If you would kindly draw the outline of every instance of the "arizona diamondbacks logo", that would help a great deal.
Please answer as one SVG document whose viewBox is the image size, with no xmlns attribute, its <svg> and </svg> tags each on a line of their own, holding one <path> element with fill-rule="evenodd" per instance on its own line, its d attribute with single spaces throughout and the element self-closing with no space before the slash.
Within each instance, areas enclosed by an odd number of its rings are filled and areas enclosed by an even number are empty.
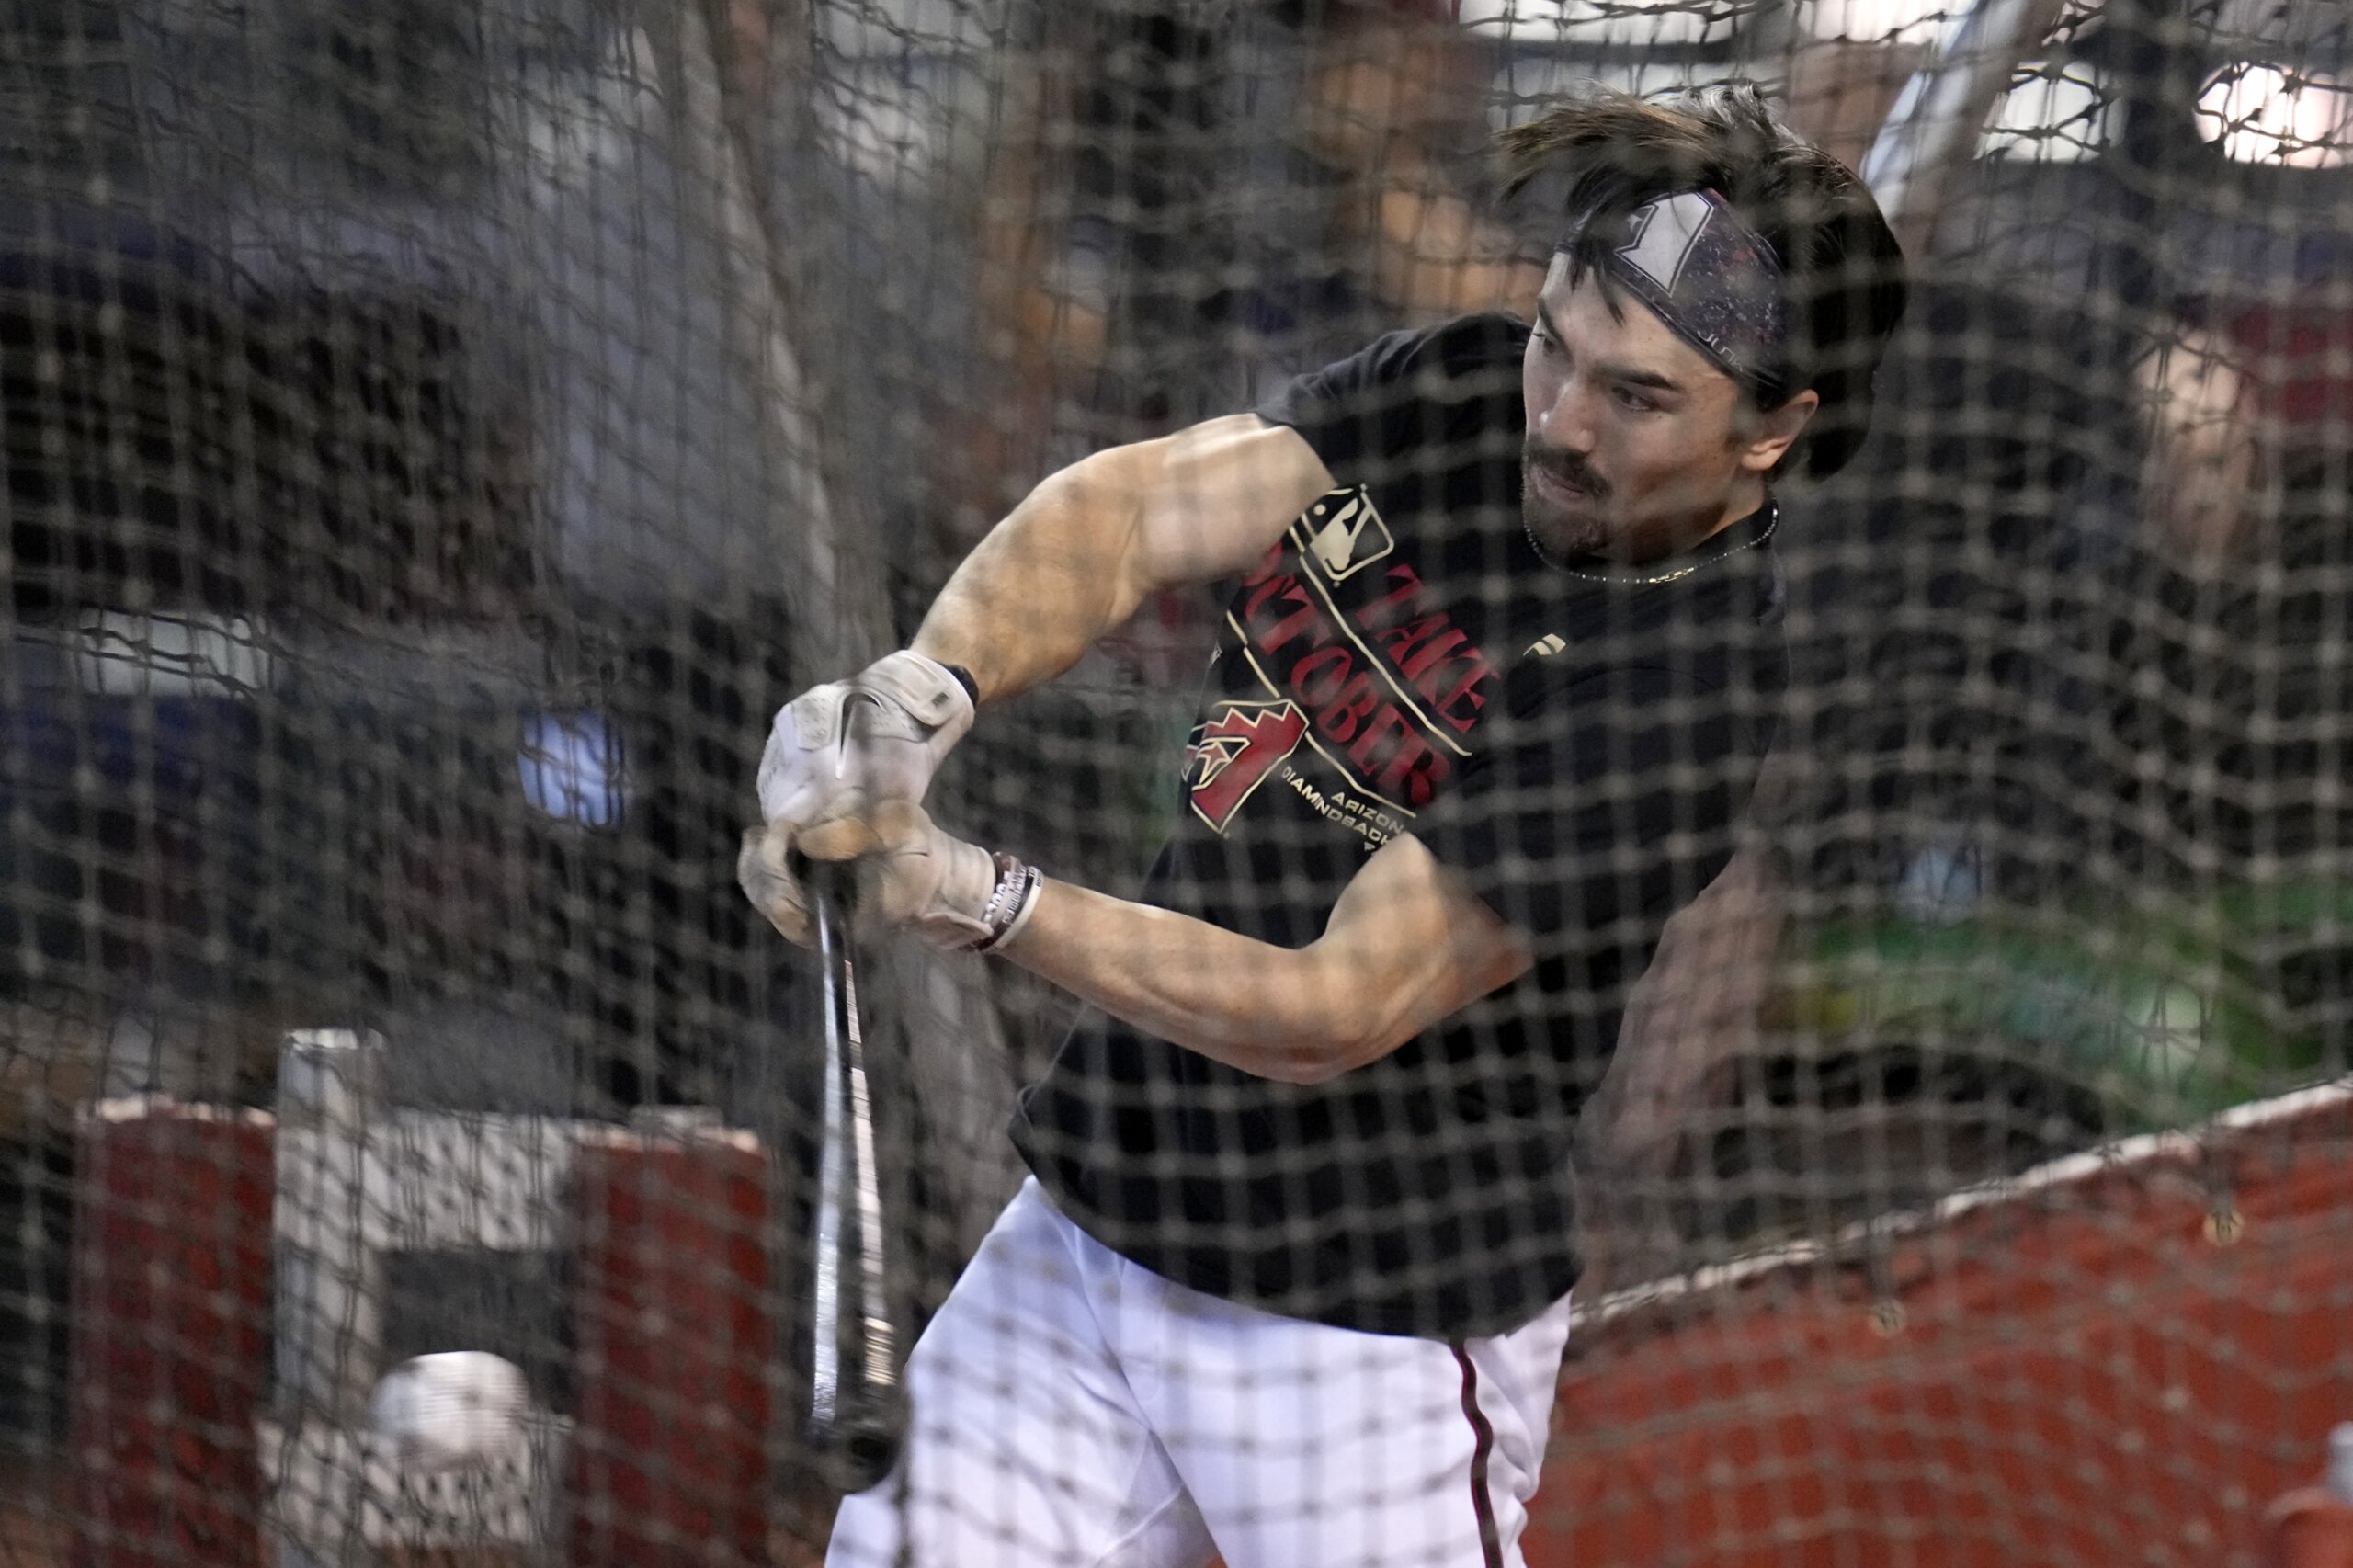
<svg viewBox="0 0 2353 1568">
<path fill-rule="evenodd" d="M 1293 701 L 1222 703 L 1213 716 L 1194 733 L 1184 760 L 1190 808 L 1214 831 L 1222 834 L 1242 804 L 1276 767 L 1298 747 L 1306 732 L 1307 719 Z"/>
<path fill-rule="evenodd" d="M 1698 192 L 1686 192 L 1648 202 L 1631 215 L 1632 233 L 1628 243 L 1618 250 L 1617 255 L 1672 295 L 1682 270 L 1715 212 L 1714 207 Z"/>
</svg>

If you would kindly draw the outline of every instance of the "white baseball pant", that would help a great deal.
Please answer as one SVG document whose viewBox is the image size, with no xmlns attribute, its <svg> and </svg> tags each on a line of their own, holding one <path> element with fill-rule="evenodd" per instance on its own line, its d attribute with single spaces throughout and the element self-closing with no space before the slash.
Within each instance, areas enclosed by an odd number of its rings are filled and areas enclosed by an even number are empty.
<svg viewBox="0 0 2353 1568">
<path fill-rule="evenodd" d="M 842 1504 L 827 1562 L 841 1568 L 1198 1568 L 1221 1554 L 1229 1568 L 1521 1568 L 1518 1539 L 1538 1479 L 1570 1316 L 1566 1298 L 1514 1333 L 1460 1344 L 1362 1333 L 1265 1313 L 1179 1286 L 1119 1256 L 1070 1222 L 1031 1178 L 1008 1206 L 914 1350 L 907 1373 L 915 1420 L 899 1469 L 876 1488 Z"/>
</svg>

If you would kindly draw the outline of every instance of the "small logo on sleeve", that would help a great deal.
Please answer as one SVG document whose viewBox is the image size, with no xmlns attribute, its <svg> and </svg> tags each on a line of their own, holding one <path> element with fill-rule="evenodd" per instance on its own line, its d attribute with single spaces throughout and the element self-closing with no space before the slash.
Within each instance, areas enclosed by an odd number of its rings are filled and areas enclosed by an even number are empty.
<svg viewBox="0 0 2353 1568">
<path fill-rule="evenodd" d="M 1559 634 L 1546 634 L 1529 646 L 1523 656 L 1537 657 L 1549 657 L 1562 653 L 1566 647 L 1566 642 Z"/>
<path fill-rule="evenodd" d="M 1368 494 L 1361 488 L 1332 492 L 1314 503 L 1302 517 L 1308 534 L 1308 551 L 1328 580 L 1336 582 L 1389 555 L 1394 547 L 1393 538 Z"/>
</svg>

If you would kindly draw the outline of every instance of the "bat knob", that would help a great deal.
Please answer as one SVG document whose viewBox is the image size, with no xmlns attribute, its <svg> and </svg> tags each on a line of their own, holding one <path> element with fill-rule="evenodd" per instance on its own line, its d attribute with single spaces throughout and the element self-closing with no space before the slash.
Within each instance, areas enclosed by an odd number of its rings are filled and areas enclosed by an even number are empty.
<svg viewBox="0 0 2353 1568">
<path fill-rule="evenodd" d="M 844 1494 L 864 1493 L 881 1483 L 893 1469 L 904 1448 L 908 1407 L 903 1391 L 893 1390 L 865 1409 L 845 1413 L 810 1434 L 819 1472 L 830 1487 Z"/>
<path fill-rule="evenodd" d="M 853 862 L 834 860 L 813 860 L 796 849 L 788 856 L 787 869 L 811 893 L 821 910 L 827 908 L 846 915 L 856 907 L 858 892 L 857 869 Z"/>
</svg>

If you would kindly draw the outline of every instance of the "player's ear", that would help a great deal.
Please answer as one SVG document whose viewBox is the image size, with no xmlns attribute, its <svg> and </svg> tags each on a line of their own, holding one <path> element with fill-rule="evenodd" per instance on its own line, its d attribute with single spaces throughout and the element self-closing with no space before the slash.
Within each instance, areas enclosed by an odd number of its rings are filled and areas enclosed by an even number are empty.
<svg viewBox="0 0 2353 1568">
<path fill-rule="evenodd" d="M 1811 388 L 1796 393 L 1775 409 L 1751 413 L 1736 438 L 1740 468 L 1759 474 L 1769 474 L 1781 460 L 1820 405 L 1820 395 Z"/>
</svg>

